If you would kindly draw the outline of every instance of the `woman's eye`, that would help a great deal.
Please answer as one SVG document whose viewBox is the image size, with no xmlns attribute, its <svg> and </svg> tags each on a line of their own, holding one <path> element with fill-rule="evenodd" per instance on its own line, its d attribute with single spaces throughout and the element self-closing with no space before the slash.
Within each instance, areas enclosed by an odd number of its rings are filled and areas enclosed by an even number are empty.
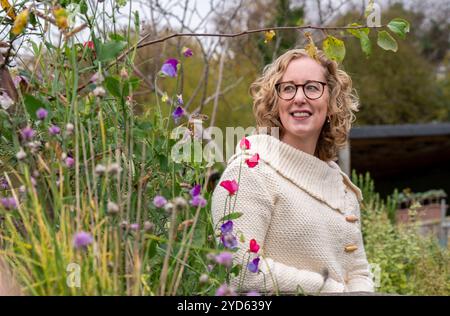
<svg viewBox="0 0 450 316">
<path fill-rule="evenodd" d="M 306 88 L 307 90 L 312 91 L 319 91 L 319 88 L 317 86 L 313 85 L 307 85 Z"/>
<path fill-rule="evenodd" d="M 295 90 L 295 87 L 293 86 L 287 86 L 283 88 L 283 91 L 286 92 L 291 92 Z"/>
</svg>

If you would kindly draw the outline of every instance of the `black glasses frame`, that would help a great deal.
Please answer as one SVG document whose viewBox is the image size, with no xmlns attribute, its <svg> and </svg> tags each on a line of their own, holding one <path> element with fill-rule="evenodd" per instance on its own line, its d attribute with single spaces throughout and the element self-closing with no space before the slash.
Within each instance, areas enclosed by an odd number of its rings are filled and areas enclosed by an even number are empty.
<svg viewBox="0 0 450 316">
<path fill-rule="evenodd" d="M 298 91 L 298 87 L 302 87 L 303 92 L 306 98 L 310 100 L 315 100 L 321 98 L 325 90 L 325 85 L 326 87 L 327 83 L 319 81 L 312 80 L 308 80 L 303 84 L 295 84 L 294 82 L 290 81 L 286 82 L 282 82 L 275 84 L 275 86 L 277 93 L 278 97 L 282 99 L 282 100 L 289 101 L 294 99 Z M 322 85 L 322 93 L 316 98 L 311 98 L 307 96 L 307 94 L 305 90 L 305 86 L 313 82 L 318 83 Z M 296 89 L 294 94 L 292 98 L 286 99 L 280 96 L 280 93 L 279 88 L 281 84 L 286 84 L 284 83 L 289 83 L 295 86 Z"/>
</svg>

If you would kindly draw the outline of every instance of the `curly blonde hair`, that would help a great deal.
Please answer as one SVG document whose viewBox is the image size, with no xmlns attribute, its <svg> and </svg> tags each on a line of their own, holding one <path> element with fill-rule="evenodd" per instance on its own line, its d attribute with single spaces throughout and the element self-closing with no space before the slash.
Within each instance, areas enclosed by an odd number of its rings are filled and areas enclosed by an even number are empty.
<svg viewBox="0 0 450 316">
<path fill-rule="evenodd" d="M 358 111 L 359 102 L 356 93 L 352 87 L 352 81 L 349 75 L 344 71 L 339 68 L 337 63 L 327 58 L 323 52 L 319 50 L 317 54 L 317 60 L 325 69 L 325 76 L 329 93 L 329 100 L 327 110 L 330 122 L 325 123 L 320 134 L 316 148 L 315 156 L 324 161 L 335 160 L 339 149 L 345 147 L 351 126 L 355 118 L 354 112 Z M 273 63 L 268 65 L 264 68 L 262 76 L 252 83 L 250 87 L 250 93 L 253 98 L 253 111 L 255 116 L 258 131 L 263 130 L 269 131 L 274 127 L 279 127 L 281 137 L 283 134 L 283 127 L 279 116 L 278 105 L 278 98 L 275 89 L 275 84 L 280 81 L 287 68 L 289 63 L 293 60 L 299 58 L 309 57 L 308 53 L 303 49 L 293 49 L 288 51 L 276 59 Z"/>
</svg>

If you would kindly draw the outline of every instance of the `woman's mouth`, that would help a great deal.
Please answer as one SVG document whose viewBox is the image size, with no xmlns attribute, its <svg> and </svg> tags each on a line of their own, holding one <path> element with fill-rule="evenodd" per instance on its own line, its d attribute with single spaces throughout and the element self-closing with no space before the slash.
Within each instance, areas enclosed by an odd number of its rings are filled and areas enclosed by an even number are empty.
<svg viewBox="0 0 450 316">
<path fill-rule="evenodd" d="M 312 116 L 312 113 L 310 111 L 306 110 L 301 110 L 303 111 L 294 111 L 289 114 L 296 120 L 304 120 Z"/>
</svg>

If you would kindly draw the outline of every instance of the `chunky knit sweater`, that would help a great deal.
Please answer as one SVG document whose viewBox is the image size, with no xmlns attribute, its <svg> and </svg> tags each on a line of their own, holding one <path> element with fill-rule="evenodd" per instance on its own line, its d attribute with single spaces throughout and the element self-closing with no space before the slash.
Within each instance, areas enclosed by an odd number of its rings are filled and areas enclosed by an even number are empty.
<svg viewBox="0 0 450 316">
<path fill-rule="evenodd" d="M 245 270 L 245 279 L 233 278 L 232 285 L 244 291 L 252 290 L 267 291 L 315 293 L 326 292 L 373 291 L 373 283 L 364 249 L 360 224 L 360 212 L 359 203 L 362 199 L 361 192 L 334 161 L 325 162 L 316 157 L 295 148 L 269 135 L 253 135 L 248 138 L 252 148 L 243 151 L 237 146 L 235 155 L 230 158 L 227 166 L 220 180 L 239 180 L 239 188 L 236 194 L 232 196 L 231 201 L 235 206 L 234 211 L 244 214 L 234 221 L 233 231 L 237 236 L 239 249 L 234 256 L 234 263 L 243 263 L 242 276 Z M 216 227 L 220 226 L 229 192 L 221 186 L 217 186 L 213 194 L 212 205 L 213 222 Z M 245 269 L 250 255 L 250 261 L 260 255 L 259 272 L 253 273 Z M 256 153 L 260 156 L 259 165 L 250 169 L 244 161 Z M 261 247 L 257 255 L 248 251 L 250 239 L 255 239 Z"/>
</svg>

